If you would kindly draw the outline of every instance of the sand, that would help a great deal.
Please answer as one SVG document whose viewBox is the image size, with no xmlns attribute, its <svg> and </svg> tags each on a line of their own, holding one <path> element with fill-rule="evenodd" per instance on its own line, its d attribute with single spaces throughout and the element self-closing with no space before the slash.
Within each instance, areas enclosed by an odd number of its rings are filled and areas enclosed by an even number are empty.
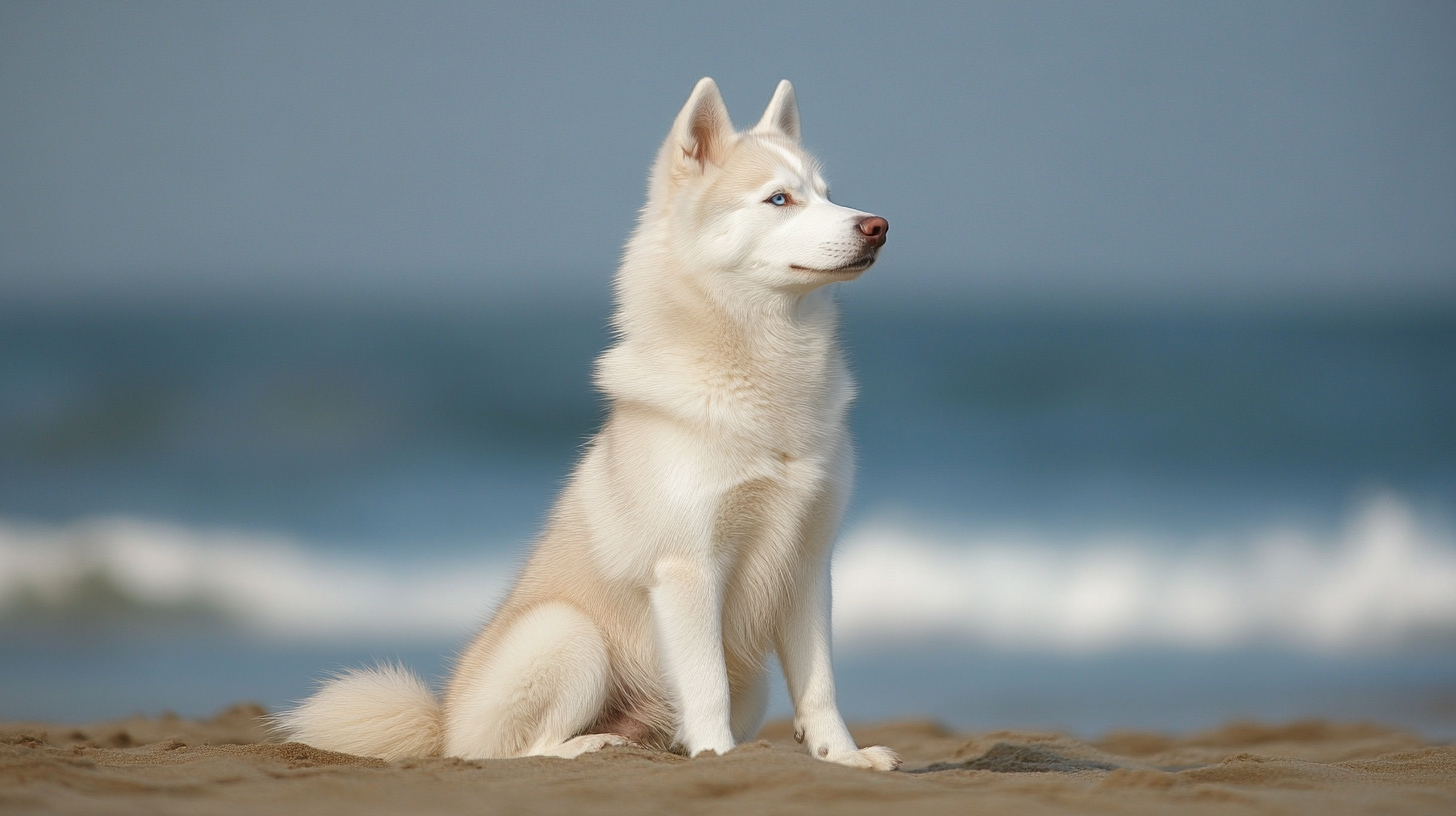
<svg viewBox="0 0 1456 816">
<path fill-rule="evenodd" d="M 880 774 L 828 765 L 801 753 L 784 721 L 767 724 L 757 740 L 727 754 L 694 759 L 631 747 L 610 749 L 575 760 L 537 758 L 487 761 L 424 759 L 390 763 L 269 740 L 257 720 L 263 709 L 244 703 L 209 719 L 141 718 L 78 726 L 22 723 L 0 723 L 0 813 L 228 814 L 266 812 L 359 814 L 500 813 L 808 813 L 1228 814 L 1456 813 L 1456 746 L 1434 745 L 1410 732 L 1369 724 L 1302 722 L 1284 725 L 1234 723 L 1217 730 L 1179 737 L 1121 731 L 1090 743 L 1055 734 L 1012 731 L 953 734 L 931 722 L 904 721 L 854 728 L 860 744 L 887 744 L 900 751 L 906 762 L 900 773 Z"/>
</svg>

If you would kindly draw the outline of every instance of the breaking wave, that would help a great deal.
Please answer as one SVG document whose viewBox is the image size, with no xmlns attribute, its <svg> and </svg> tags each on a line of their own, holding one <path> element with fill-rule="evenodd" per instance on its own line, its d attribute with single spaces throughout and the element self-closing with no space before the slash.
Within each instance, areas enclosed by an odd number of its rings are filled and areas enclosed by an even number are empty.
<svg viewBox="0 0 1456 816">
<path fill-rule="evenodd" d="M 1387 496 L 1364 503 L 1344 528 L 1324 537 L 1300 528 L 1276 529 L 1221 540 L 1175 541 L 1127 535 L 1105 535 L 1072 542 L 1009 534 L 926 532 L 904 524 L 869 522 L 847 532 L 834 567 L 836 638 L 844 647 L 910 637 L 947 637 L 1009 649 L 1086 652 L 1141 645 L 1220 650 L 1267 643 L 1329 653 L 1375 649 L 1433 637 L 1450 644 L 1456 631 L 1456 540 L 1440 526 L 1420 519 L 1400 500 Z M 193 529 L 128 519 L 97 519 L 57 528 L 0 523 L 0 624 L 12 630 L 48 616 L 117 616 L 117 604 L 90 603 L 103 590 L 126 607 L 195 616 L 199 609 L 260 636 L 279 639 L 462 637 L 499 601 L 516 567 L 507 560 L 426 561 L 412 566 L 308 549 L 285 538 Z"/>
<path fill-rule="evenodd" d="M 848 641 L 915 635 L 947 635 L 1007 648 L 1082 652 L 1141 645 L 1212 649 L 1257 645 L 1291 646 L 1312 651 L 1341 652 L 1388 648 L 1426 639 L 1456 640 L 1456 539 L 1432 523 L 1423 524 L 1401 500 L 1381 495 L 1364 503 L 1343 530 L 1325 540 L 1300 528 L 1273 529 L 1234 539 L 1174 542 L 1127 536 L 1107 536 L 1057 546 L 1030 537 L 920 534 L 896 525 L 870 524 L 853 531 L 843 540 L 835 566 L 837 635 Z"/>
<path fill-rule="evenodd" d="M 291 639 L 459 635 L 482 617 L 502 594 L 515 568 L 509 563 L 484 561 L 405 567 L 390 563 L 309 551 L 282 537 L 193 530 L 169 524 L 123 519 L 99 519 L 53 529 L 0 524 L 0 616 L 33 620 L 64 618 L 74 623 L 79 610 L 94 609 L 97 616 L 143 610 L 158 614 L 220 613 L 228 622 L 263 636 Z M 87 596 L 102 592 L 115 595 L 117 603 L 96 606 Z"/>
</svg>

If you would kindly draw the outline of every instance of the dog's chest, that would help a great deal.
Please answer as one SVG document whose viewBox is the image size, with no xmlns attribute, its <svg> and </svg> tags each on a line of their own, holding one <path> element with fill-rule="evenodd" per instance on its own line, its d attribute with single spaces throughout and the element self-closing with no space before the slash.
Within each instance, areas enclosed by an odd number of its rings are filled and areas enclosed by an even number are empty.
<svg viewBox="0 0 1456 816">
<path fill-rule="evenodd" d="M 806 521 L 816 513 L 816 507 L 845 488 L 843 468 L 847 435 L 842 424 L 850 386 L 837 359 L 826 354 L 815 360 L 786 360 L 779 366 L 761 365 L 738 376 L 742 379 L 721 387 L 725 393 L 716 398 L 735 406 L 731 421 L 720 423 L 716 442 L 725 460 L 736 463 L 717 502 L 714 536 L 722 557 L 750 568 L 755 562 L 772 573 L 782 569 L 782 560 L 794 558 Z"/>
<path fill-rule="evenodd" d="M 713 543 L 722 566 L 730 570 L 757 564 L 770 573 L 783 572 L 783 558 L 793 558 L 805 521 L 828 496 L 830 505 L 848 485 L 845 413 L 853 390 L 830 329 L 816 335 L 778 333 L 779 343 L 728 331 L 719 339 L 698 332 L 679 344 L 626 342 L 610 350 L 600 362 L 598 382 L 622 410 L 623 427 L 641 431 L 620 434 L 611 454 L 620 462 L 640 462 L 650 475 L 642 482 L 662 486 L 664 493 L 640 496 L 647 504 L 665 500 L 674 517 L 698 516 L 699 523 L 711 524 Z"/>
<path fill-rule="evenodd" d="M 705 432 L 720 434 L 725 443 L 741 447 L 741 454 L 764 457 L 766 464 L 776 469 L 782 463 L 813 458 L 839 442 L 851 389 L 848 376 L 832 338 L 815 337 L 795 342 L 758 344 L 752 351 L 695 361 L 703 376 L 694 383 Z"/>
</svg>

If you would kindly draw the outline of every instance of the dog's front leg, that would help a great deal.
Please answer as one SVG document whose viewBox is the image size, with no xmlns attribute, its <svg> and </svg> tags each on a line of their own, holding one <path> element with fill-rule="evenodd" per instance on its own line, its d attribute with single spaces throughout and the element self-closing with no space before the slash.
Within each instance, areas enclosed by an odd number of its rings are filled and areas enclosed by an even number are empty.
<svg viewBox="0 0 1456 816">
<path fill-rule="evenodd" d="M 812 755 L 825 760 L 854 767 L 888 771 L 899 767 L 900 759 L 895 752 L 880 745 L 859 749 L 848 730 L 838 709 L 831 653 L 831 637 L 829 568 L 827 562 L 813 577 L 806 581 L 791 605 L 788 617 L 782 624 L 776 646 L 795 710 L 795 738 L 806 745 Z"/>
<path fill-rule="evenodd" d="M 655 583 L 650 590 L 652 617 L 663 672 L 679 718 L 677 740 L 691 756 L 709 750 L 722 754 L 734 747 L 730 724 L 730 694 L 722 642 L 722 590 L 720 581 L 709 564 L 689 557 L 671 557 L 660 560 L 654 570 Z"/>
</svg>

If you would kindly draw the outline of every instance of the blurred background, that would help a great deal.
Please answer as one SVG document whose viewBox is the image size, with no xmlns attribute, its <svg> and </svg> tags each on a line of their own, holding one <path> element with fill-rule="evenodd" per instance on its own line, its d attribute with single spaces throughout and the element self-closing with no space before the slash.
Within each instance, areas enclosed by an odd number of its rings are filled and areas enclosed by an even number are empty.
<svg viewBox="0 0 1456 816">
<path fill-rule="evenodd" d="M 858 381 L 859 483 L 836 558 L 836 647 L 842 706 L 851 720 L 923 715 L 962 727 L 1199 729 L 1232 717 L 1382 719 L 1448 738 L 1456 732 L 1456 12 L 1450 2 L 498 4 L 460 3 L 47 3 L 0 1 L 0 718 L 75 720 L 168 710 L 196 716 L 243 698 L 281 707 L 333 669 L 396 658 L 435 678 L 500 595 L 602 408 L 588 384 L 592 360 L 608 340 L 609 278 L 642 199 L 647 165 L 696 79 L 713 75 L 740 125 L 755 121 L 781 77 L 797 84 L 808 146 L 824 161 L 838 201 L 888 217 L 894 234 L 874 271 L 841 289 L 846 343 Z"/>
</svg>

